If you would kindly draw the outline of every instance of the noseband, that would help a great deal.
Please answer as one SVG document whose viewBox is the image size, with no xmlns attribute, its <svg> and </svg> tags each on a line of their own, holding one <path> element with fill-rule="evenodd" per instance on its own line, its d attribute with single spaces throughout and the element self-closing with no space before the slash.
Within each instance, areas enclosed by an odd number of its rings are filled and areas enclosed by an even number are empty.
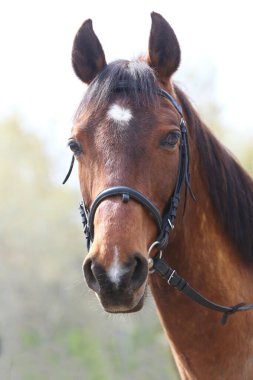
<svg viewBox="0 0 253 380">
<path fill-rule="evenodd" d="M 91 242 L 93 242 L 94 236 L 94 220 L 96 211 L 99 205 L 105 200 L 112 197 L 120 196 L 123 203 L 128 203 L 131 198 L 142 205 L 149 213 L 153 218 L 156 223 L 159 232 L 156 241 L 156 248 L 162 250 L 167 246 L 170 232 L 174 227 L 178 205 L 180 200 L 181 192 L 184 183 L 186 183 L 185 193 L 187 196 L 187 191 L 189 188 L 193 198 L 194 196 L 189 185 L 189 150 L 186 123 L 183 116 L 182 108 L 172 96 L 163 89 L 158 89 L 157 94 L 169 100 L 179 114 L 181 119 L 180 122 L 180 129 L 181 135 L 179 153 L 179 165 L 178 174 L 174 191 L 168 202 L 168 206 L 162 216 L 157 207 L 142 193 L 132 188 L 125 186 L 115 186 L 107 188 L 98 194 L 91 205 L 90 210 L 85 204 L 83 200 L 79 207 L 85 234 L 87 245 L 87 249 L 89 250 Z M 117 90 L 122 89 L 128 89 L 127 83 L 124 81 L 118 82 Z M 74 162 L 74 155 L 72 158 L 71 165 L 63 184 L 68 180 L 72 170 Z"/>
<path fill-rule="evenodd" d="M 168 244 L 170 232 L 173 228 L 180 199 L 182 188 L 185 182 L 185 203 L 184 207 L 186 206 L 187 192 L 189 190 L 192 197 L 195 201 L 194 195 L 191 189 L 189 180 L 190 176 L 189 169 L 189 149 L 186 123 L 183 116 L 182 108 L 174 98 L 163 89 L 158 89 L 157 93 L 161 96 L 169 100 L 181 117 L 180 124 L 181 135 L 179 153 L 179 165 L 178 174 L 174 191 L 170 199 L 163 215 L 161 215 L 157 207 L 142 193 L 132 188 L 125 186 L 116 186 L 107 188 L 98 194 L 91 205 L 90 210 L 85 204 L 83 200 L 79 206 L 87 244 L 87 248 L 89 251 L 90 245 L 94 238 L 94 221 L 96 210 L 103 201 L 112 197 L 121 197 L 123 203 L 128 203 L 131 198 L 142 205 L 149 213 L 153 218 L 156 223 L 159 232 L 156 241 L 150 246 L 149 255 L 154 247 L 161 253 L 156 254 L 153 258 L 149 258 L 149 263 L 150 273 L 157 272 L 172 286 L 179 290 L 199 304 L 210 309 L 223 313 L 221 323 L 225 324 L 229 315 L 239 311 L 245 311 L 253 309 L 253 304 L 240 303 L 233 306 L 222 306 L 207 299 L 195 290 L 164 261 L 161 256 L 162 251 Z M 69 170 L 63 182 L 64 185 L 71 174 L 75 160 L 73 155 Z M 125 81 L 121 81 L 115 90 L 126 89 L 130 89 Z"/>
</svg>

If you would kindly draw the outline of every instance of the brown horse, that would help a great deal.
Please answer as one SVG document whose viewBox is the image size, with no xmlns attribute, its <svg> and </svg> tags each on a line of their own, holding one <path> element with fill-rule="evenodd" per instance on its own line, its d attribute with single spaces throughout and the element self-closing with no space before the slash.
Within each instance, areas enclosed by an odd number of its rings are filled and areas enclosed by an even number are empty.
<svg viewBox="0 0 253 380">
<path fill-rule="evenodd" d="M 240 302 L 253 300 L 253 182 L 242 168 L 205 126 L 185 95 L 170 79 L 180 64 L 180 48 L 173 30 L 162 16 L 153 12 L 148 56 L 135 61 L 120 60 L 107 65 L 102 47 L 93 30 L 91 20 L 87 20 L 80 28 L 74 41 L 72 56 L 73 67 L 78 77 L 89 86 L 76 114 L 69 145 L 78 163 L 81 192 L 85 203 L 83 214 L 86 229 L 87 238 L 92 242 L 83 266 L 84 274 L 89 287 L 95 291 L 104 309 L 111 313 L 127 313 L 137 311 L 143 307 L 147 285 L 150 285 L 162 324 L 167 335 L 182 379 L 215 380 L 222 379 L 237 380 L 253 378 L 253 311 L 239 312 L 230 317 L 226 326 L 220 325 L 220 313 L 203 307 L 172 287 L 157 273 L 148 273 L 148 250 L 151 257 L 161 258 L 159 251 L 163 251 L 163 263 L 168 263 L 195 288 L 206 297 L 220 304 L 233 305 Z M 170 272 L 169 282 L 176 278 L 176 272 Z M 185 136 L 185 121 L 188 129 L 188 142 Z M 191 173 L 191 187 L 188 181 Z M 231 89 L 236 76 L 231 81 Z M 168 217 L 166 221 L 160 215 Z"/>
</svg>

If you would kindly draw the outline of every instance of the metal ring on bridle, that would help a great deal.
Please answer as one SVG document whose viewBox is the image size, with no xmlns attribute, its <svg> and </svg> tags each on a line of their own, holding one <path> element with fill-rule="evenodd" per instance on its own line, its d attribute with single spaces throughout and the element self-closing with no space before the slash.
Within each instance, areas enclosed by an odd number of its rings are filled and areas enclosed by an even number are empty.
<svg viewBox="0 0 253 380">
<path fill-rule="evenodd" d="M 148 263 L 149 273 L 154 273 L 153 265 L 154 261 L 153 263 L 153 258 L 150 257 L 150 254 L 151 252 L 155 247 L 160 245 L 160 243 L 157 239 L 157 241 L 153 242 L 149 248 L 148 251 Z M 162 254 L 162 250 L 160 250 L 159 253 L 159 257 L 161 260 Z"/>
</svg>

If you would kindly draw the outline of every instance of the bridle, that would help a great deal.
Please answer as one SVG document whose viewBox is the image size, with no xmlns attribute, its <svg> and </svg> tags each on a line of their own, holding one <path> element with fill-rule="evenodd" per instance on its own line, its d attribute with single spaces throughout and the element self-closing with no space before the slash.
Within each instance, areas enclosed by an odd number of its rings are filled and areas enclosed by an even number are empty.
<svg viewBox="0 0 253 380">
<path fill-rule="evenodd" d="M 115 186 L 105 189 L 96 196 L 90 208 L 87 207 L 84 201 L 81 202 L 79 207 L 88 251 L 94 238 L 94 220 L 96 211 L 100 204 L 105 200 L 112 197 L 120 196 L 123 203 L 127 203 L 132 199 L 141 204 L 150 214 L 156 223 L 159 232 L 157 237 L 148 250 L 149 264 L 149 273 L 157 272 L 172 286 L 179 290 L 199 304 L 216 311 L 224 313 L 220 322 L 224 325 L 226 323 L 228 316 L 238 311 L 245 311 L 253 309 L 253 304 L 240 303 L 236 305 L 228 307 L 217 304 L 207 299 L 196 291 L 165 262 L 162 257 L 162 252 L 168 243 L 170 234 L 174 227 L 175 220 L 183 186 L 185 183 L 185 189 L 184 210 L 186 206 L 187 193 L 188 189 L 193 199 L 196 200 L 190 185 L 189 156 L 189 147 L 187 130 L 182 108 L 178 103 L 174 97 L 164 90 L 159 88 L 157 94 L 167 99 L 174 107 L 180 116 L 180 130 L 181 134 L 179 152 L 179 166 L 175 189 L 162 216 L 157 207 L 143 194 L 135 189 L 125 186 Z M 114 91 L 125 89 L 131 90 L 126 81 L 120 81 Z M 73 154 L 69 170 L 63 182 L 65 185 L 72 171 L 75 159 Z M 149 257 L 153 249 L 157 249 L 158 253 L 153 258 Z"/>
<path fill-rule="evenodd" d="M 94 220 L 96 211 L 101 202 L 110 197 L 121 196 L 123 203 L 128 203 L 130 199 L 133 199 L 141 204 L 150 213 L 157 225 L 159 233 L 156 239 L 156 248 L 162 250 L 167 246 L 170 232 L 174 228 L 174 224 L 181 195 L 181 191 L 185 182 L 186 185 L 185 196 L 189 188 L 193 198 L 194 196 L 190 187 L 189 174 L 189 149 L 186 123 L 183 116 L 182 108 L 172 96 L 163 89 L 157 89 L 157 93 L 170 101 L 180 115 L 180 129 L 181 135 L 179 153 L 179 167 L 178 174 L 174 191 L 168 203 L 166 210 L 162 216 L 157 207 L 142 193 L 132 188 L 125 186 L 115 186 L 105 189 L 97 195 L 89 209 L 83 200 L 79 207 L 85 234 L 88 251 L 94 238 Z M 125 81 L 120 81 L 115 90 L 128 89 L 129 87 Z M 74 155 L 72 158 L 71 165 L 66 177 L 62 183 L 65 184 L 71 173 L 74 162 Z"/>
</svg>

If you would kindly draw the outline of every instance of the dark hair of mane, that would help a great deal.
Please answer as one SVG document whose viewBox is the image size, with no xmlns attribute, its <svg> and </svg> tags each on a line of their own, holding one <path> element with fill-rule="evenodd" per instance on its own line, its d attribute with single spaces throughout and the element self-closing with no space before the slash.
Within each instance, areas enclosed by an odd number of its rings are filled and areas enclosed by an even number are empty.
<svg viewBox="0 0 253 380">
<path fill-rule="evenodd" d="M 153 70 L 149 66 L 148 64 L 141 60 L 137 61 L 117 60 L 107 65 L 90 84 L 78 108 L 74 118 L 77 120 L 82 114 L 85 109 L 90 109 L 94 113 L 99 109 L 107 109 L 112 100 L 115 95 L 115 92 L 119 91 L 129 99 L 130 94 L 133 103 L 142 107 L 154 107 L 157 100 L 157 81 Z M 123 88 L 119 86 L 120 81 L 128 84 Z"/>
<path fill-rule="evenodd" d="M 213 206 L 216 213 L 223 226 L 225 231 L 237 247 L 242 257 L 248 261 L 253 261 L 253 182 L 249 175 L 222 145 L 211 132 L 202 122 L 184 93 L 177 87 L 174 88 L 185 113 L 195 139 L 203 168 L 203 176 L 206 181 Z"/>
</svg>

